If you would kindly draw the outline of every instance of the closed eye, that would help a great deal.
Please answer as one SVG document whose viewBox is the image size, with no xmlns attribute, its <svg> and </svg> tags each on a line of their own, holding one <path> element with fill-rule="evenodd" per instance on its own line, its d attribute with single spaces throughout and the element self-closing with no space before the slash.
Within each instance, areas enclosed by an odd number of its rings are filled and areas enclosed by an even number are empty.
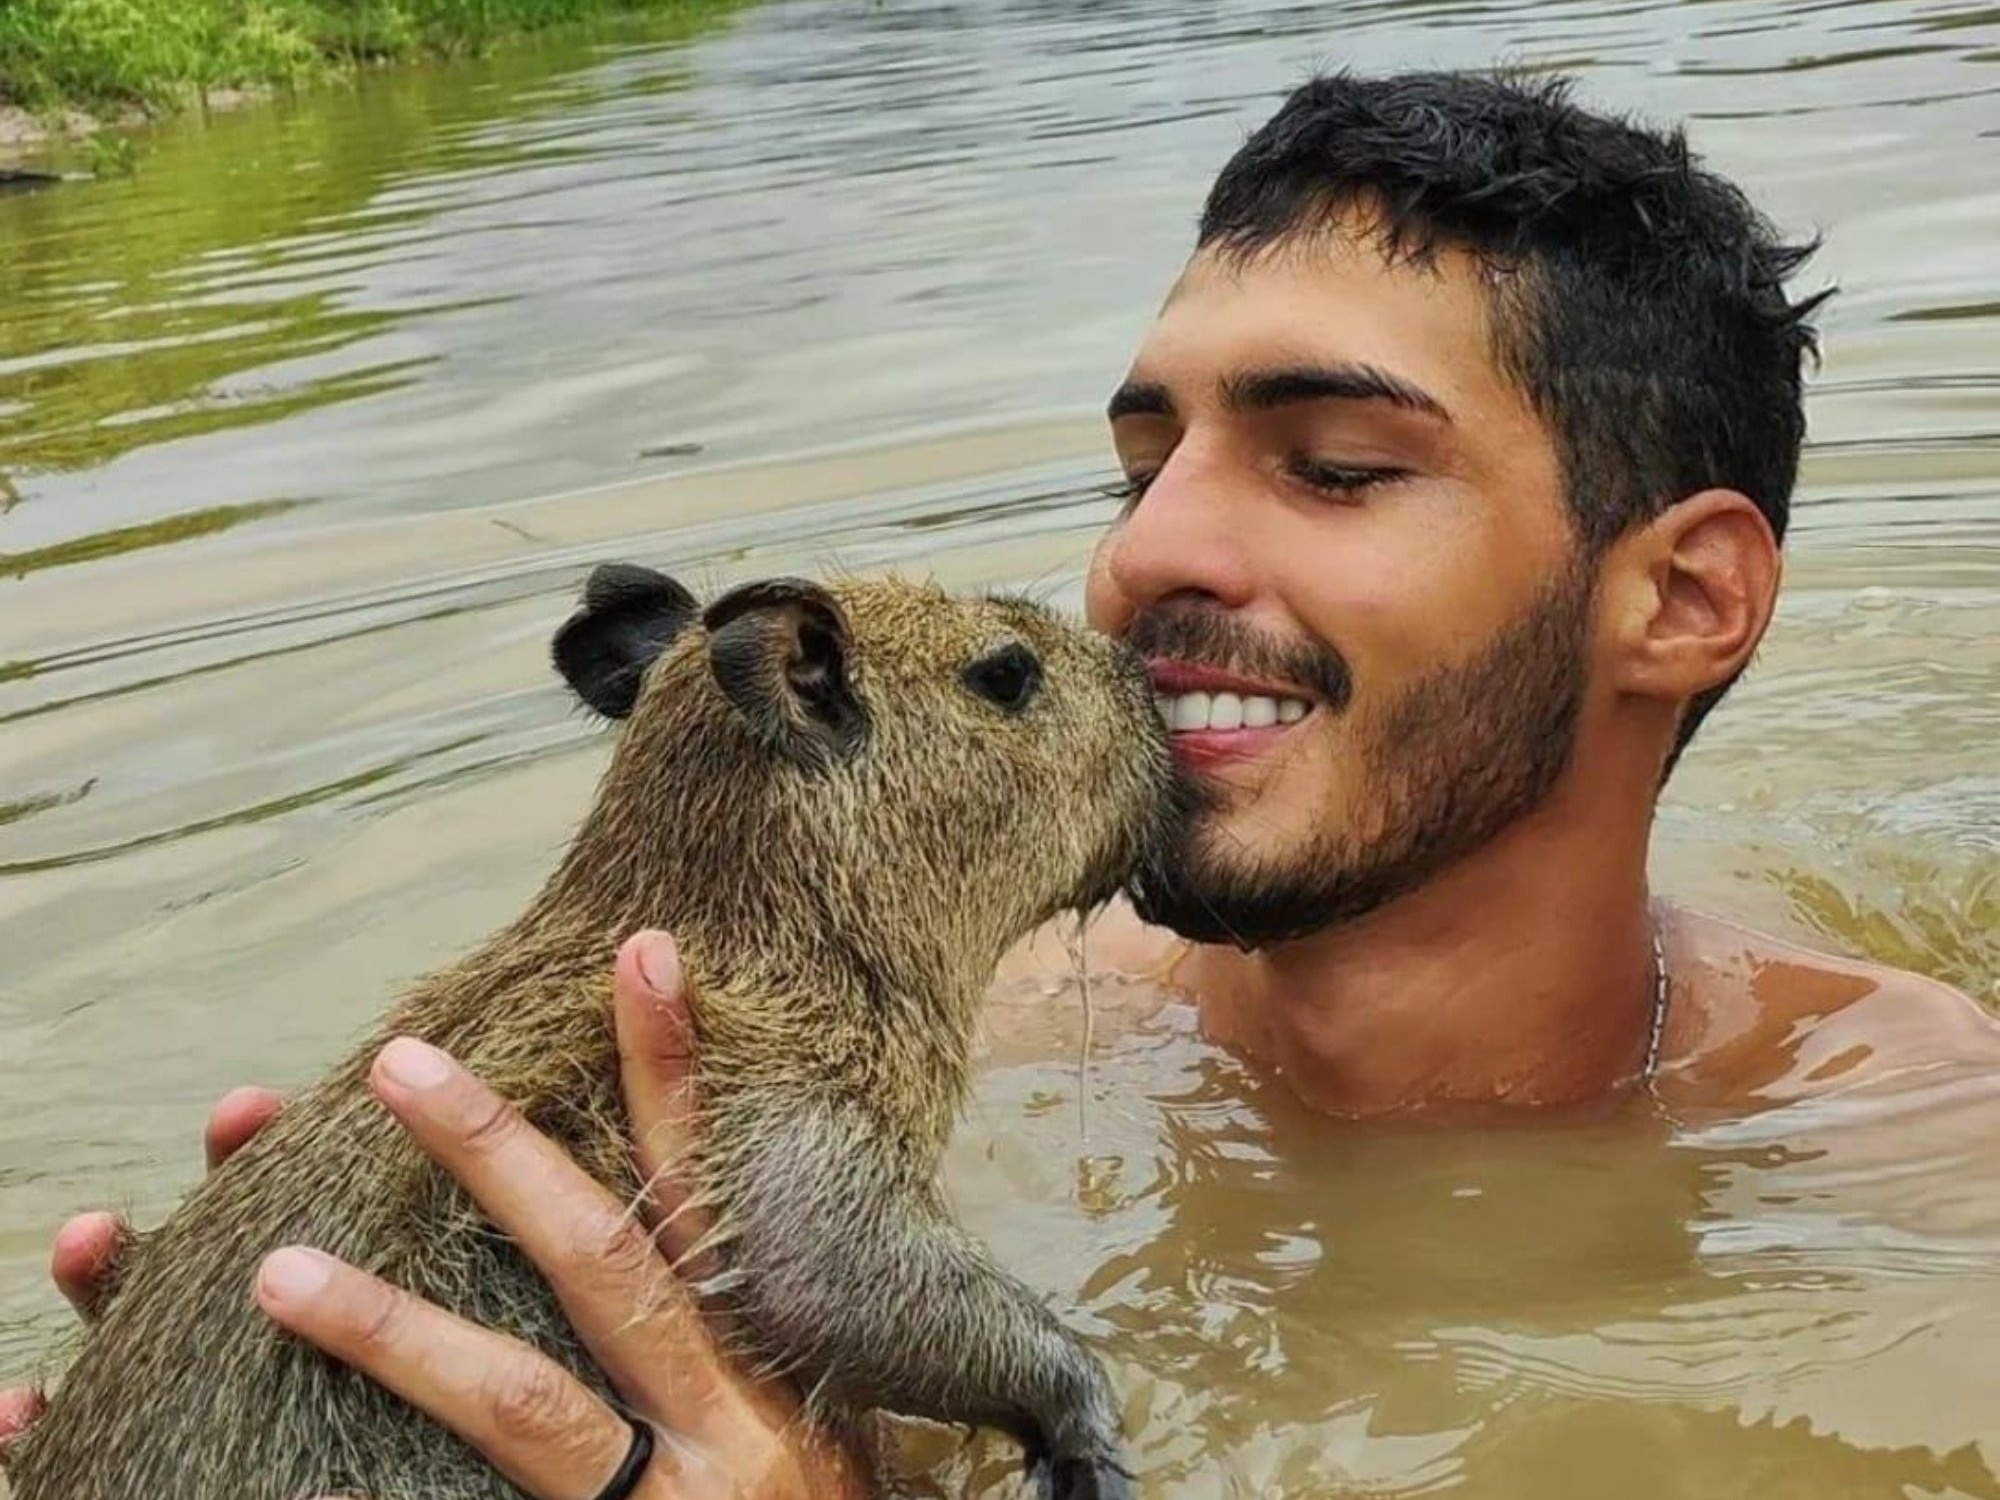
<svg viewBox="0 0 2000 1500">
<path fill-rule="evenodd" d="M 1099 492 L 1105 497 L 1119 502 L 1121 516 L 1128 515 L 1137 505 L 1156 476 L 1149 473 L 1135 473 L 1103 486 Z"/>
<path fill-rule="evenodd" d="M 1410 470 L 1389 466 L 1354 466 L 1323 462 L 1302 457 L 1291 460 L 1287 467 L 1292 476 L 1306 486 L 1322 493 L 1348 498 L 1368 489 L 1409 477 Z"/>
</svg>

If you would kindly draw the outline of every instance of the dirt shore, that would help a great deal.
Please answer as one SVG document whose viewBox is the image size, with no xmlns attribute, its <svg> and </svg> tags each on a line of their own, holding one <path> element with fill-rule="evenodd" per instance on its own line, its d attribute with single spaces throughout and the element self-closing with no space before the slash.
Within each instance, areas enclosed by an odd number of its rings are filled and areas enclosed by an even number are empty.
<svg viewBox="0 0 2000 1500">
<path fill-rule="evenodd" d="M 58 111 L 38 112 L 0 104 L 0 169 L 34 165 L 58 142 L 75 143 L 85 141 L 107 129 L 130 130 L 171 117 L 130 104 L 112 114 L 99 115 L 69 106 Z M 208 114 L 233 109 L 267 96 L 267 90 L 214 88 L 188 108 Z"/>
<path fill-rule="evenodd" d="M 103 127 L 104 122 L 80 110 L 68 109 L 52 114 L 41 114 L 13 106 L 0 106 L 0 166 L 15 165 L 40 153 L 55 139 L 84 140 Z"/>
</svg>

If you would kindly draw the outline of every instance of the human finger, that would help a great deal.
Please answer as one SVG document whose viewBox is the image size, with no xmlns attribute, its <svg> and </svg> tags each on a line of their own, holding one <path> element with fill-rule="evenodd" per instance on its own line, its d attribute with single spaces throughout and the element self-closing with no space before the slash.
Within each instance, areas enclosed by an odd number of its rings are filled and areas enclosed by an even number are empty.
<svg viewBox="0 0 2000 1500">
<path fill-rule="evenodd" d="M 511 1235 L 548 1281 L 568 1320 L 611 1381 L 630 1399 L 652 1401 L 655 1416 L 692 1435 L 726 1400 L 731 1382 L 703 1322 L 642 1221 L 505 1101 L 446 1054 L 411 1037 L 393 1039 L 378 1055 L 373 1074 L 375 1090 L 428 1154 L 461 1183 L 499 1227 Z"/>
<path fill-rule="evenodd" d="M 128 1227 L 111 1213 L 91 1212 L 72 1218 L 58 1231 L 50 1257 L 50 1273 L 61 1293 L 86 1320 L 94 1319 L 129 1234 Z"/>
<path fill-rule="evenodd" d="M 42 1413 L 46 1404 L 40 1392 L 29 1389 L 11 1389 L 0 1392 L 0 1468 L 4 1468 L 8 1451 L 16 1440 L 25 1434 Z"/>
<path fill-rule="evenodd" d="M 260 1307 L 278 1324 L 376 1381 L 474 1446 L 513 1484 L 541 1500 L 589 1500 L 618 1468 L 633 1439 L 628 1423 L 561 1366 L 522 1343 L 473 1324 L 317 1250 L 289 1246 L 265 1257 L 255 1290 Z M 669 1463 L 670 1455 L 655 1454 L 655 1464 Z"/>
<path fill-rule="evenodd" d="M 684 974 L 675 940 L 665 932 L 641 931 L 621 945 L 614 971 L 614 1007 L 623 1097 L 632 1128 L 638 1165 L 646 1179 L 657 1241 L 680 1273 L 697 1278 L 715 1267 L 684 1260 L 713 1223 L 710 1214 L 689 1202 L 692 1185 L 681 1170 L 691 1157 L 697 1131 L 693 1083 L 694 1041 Z"/>
<path fill-rule="evenodd" d="M 231 1091 L 220 1100 L 211 1113 L 204 1133 L 204 1150 L 207 1168 L 212 1171 L 241 1148 L 275 1117 L 282 1105 L 282 1097 L 269 1089 L 243 1087 Z"/>
</svg>

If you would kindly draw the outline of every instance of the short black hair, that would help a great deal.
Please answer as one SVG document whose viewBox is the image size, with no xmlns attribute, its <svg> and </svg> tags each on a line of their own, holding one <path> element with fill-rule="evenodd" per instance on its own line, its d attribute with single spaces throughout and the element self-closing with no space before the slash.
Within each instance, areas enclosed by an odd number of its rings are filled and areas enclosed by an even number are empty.
<svg viewBox="0 0 2000 1500">
<path fill-rule="evenodd" d="M 1737 187 L 1702 167 L 1679 129 L 1660 131 L 1578 107 L 1570 78 L 1513 79 L 1493 73 L 1418 72 L 1369 79 L 1341 72 L 1307 82 L 1236 152 L 1215 182 L 1201 216 L 1197 247 L 1243 259 L 1358 216 L 1388 255 L 1428 262 L 1441 248 L 1470 252 L 1490 270 L 1497 358 L 1553 432 L 1572 521 L 1587 558 L 1699 489 L 1727 486 L 1752 499 L 1782 541 L 1803 442 L 1802 363 L 1818 349 L 1810 317 L 1830 292 L 1789 300 L 1784 284 L 1818 246 L 1784 243 Z M 1730 684 L 1723 683 L 1688 705 L 1668 767 Z"/>
</svg>

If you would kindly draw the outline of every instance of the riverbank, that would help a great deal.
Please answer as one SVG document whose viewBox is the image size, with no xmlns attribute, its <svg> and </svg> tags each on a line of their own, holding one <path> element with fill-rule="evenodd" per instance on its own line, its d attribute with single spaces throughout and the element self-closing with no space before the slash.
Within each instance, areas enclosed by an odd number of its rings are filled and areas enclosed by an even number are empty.
<svg viewBox="0 0 2000 1500">
<path fill-rule="evenodd" d="M 693 26 L 740 7 L 747 0 L 8 0 L 0 6 L 0 159 L 22 156 L 56 139 L 88 137 L 106 126 L 127 125 L 197 107 L 226 107 L 244 99 L 327 82 L 358 66 L 474 54 L 498 42 L 555 26 L 636 13 L 684 13 Z"/>
<path fill-rule="evenodd" d="M 0 104 L 0 172 L 5 172 L 28 157 L 42 152 L 55 142 L 85 142 L 97 136 L 108 127 L 131 127 L 146 123 L 148 112 L 130 104 L 101 117 L 71 105 L 37 111 L 10 104 Z"/>
</svg>

